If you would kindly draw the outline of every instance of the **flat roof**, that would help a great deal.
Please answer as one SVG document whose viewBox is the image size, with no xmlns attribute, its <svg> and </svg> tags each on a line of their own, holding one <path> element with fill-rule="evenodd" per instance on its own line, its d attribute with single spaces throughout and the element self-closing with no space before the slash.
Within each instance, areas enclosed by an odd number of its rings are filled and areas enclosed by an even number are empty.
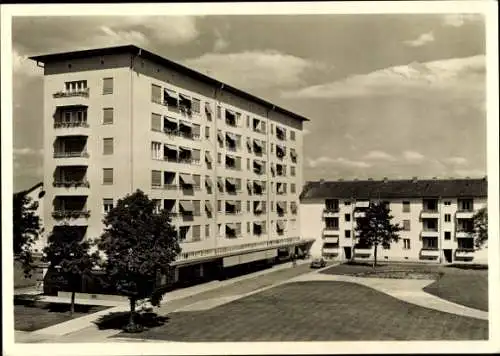
<svg viewBox="0 0 500 356">
<path fill-rule="evenodd" d="M 487 197 L 487 178 L 438 179 L 377 180 L 315 181 L 306 183 L 300 196 L 300 201 L 306 201 L 309 199 L 375 199 L 379 198 L 383 199 L 412 198 L 440 198 Z"/>
<path fill-rule="evenodd" d="M 300 121 L 311 121 L 303 116 L 290 111 L 265 100 L 229 85 L 178 63 L 158 55 L 143 48 L 133 45 L 123 45 L 121 46 L 107 47 L 67 52 L 48 54 L 28 57 L 32 60 L 39 62 L 45 63 L 63 60 L 67 60 L 90 57 L 91 56 L 100 56 L 123 53 L 127 53 L 136 54 L 160 64 L 174 69 L 188 76 L 208 84 L 221 87 L 227 91 L 262 105 L 265 107 L 289 116 Z"/>
</svg>

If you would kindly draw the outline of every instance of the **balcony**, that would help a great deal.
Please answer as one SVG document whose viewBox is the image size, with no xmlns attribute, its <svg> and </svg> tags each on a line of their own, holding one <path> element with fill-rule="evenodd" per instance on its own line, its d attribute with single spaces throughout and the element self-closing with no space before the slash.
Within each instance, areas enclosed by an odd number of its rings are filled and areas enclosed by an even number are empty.
<svg viewBox="0 0 500 356">
<path fill-rule="evenodd" d="M 68 90 L 60 91 L 53 93 L 53 98 L 62 98 L 79 97 L 83 97 L 88 98 L 89 96 L 89 88 L 81 88 L 83 89 L 75 90 Z"/>
<path fill-rule="evenodd" d="M 58 225 L 70 224 L 71 225 L 88 225 L 88 219 L 90 216 L 90 210 L 85 209 L 75 210 L 59 209 L 55 209 L 52 213 L 52 217 L 56 220 L 55 224 Z"/>
<path fill-rule="evenodd" d="M 421 211 L 420 216 L 421 217 L 419 218 L 424 219 L 428 218 L 435 219 L 439 218 L 439 211 L 436 209 L 429 209 L 425 208 Z"/>
<path fill-rule="evenodd" d="M 331 247 L 327 248 L 322 248 L 322 255 L 338 255 L 340 250 L 339 247 Z"/>
<path fill-rule="evenodd" d="M 473 260 L 474 256 L 474 248 L 458 248 L 455 252 L 455 259 L 460 260 L 469 261 Z"/>
<path fill-rule="evenodd" d="M 325 208 L 323 211 L 323 217 L 338 217 L 339 215 L 339 209 L 338 207 L 336 208 Z"/>
<path fill-rule="evenodd" d="M 373 250 L 373 249 L 374 248 L 365 246 L 359 247 L 354 246 L 354 257 L 363 258 L 367 258 L 371 257 Z"/>
<path fill-rule="evenodd" d="M 456 219 L 472 219 L 474 215 L 474 211 L 472 210 L 458 210 L 455 215 Z"/>
<path fill-rule="evenodd" d="M 366 216 L 366 215 L 365 211 L 354 211 L 354 218 L 362 218 Z"/>
<path fill-rule="evenodd" d="M 338 229 L 335 234 L 327 234 L 326 236 L 324 233 L 322 238 L 324 243 L 331 243 L 338 244 L 339 240 L 338 231 Z"/>
<path fill-rule="evenodd" d="M 327 237 L 328 236 L 336 236 L 338 239 L 339 229 L 337 225 L 337 227 L 331 226 L 326 226 L 323 230 L 323 238 Z"/>
<path fill-rule="evenodd" d="M 461 229 L 457 229 L 455 235 L 456 238 L 473 238 L 473 235 L 474 231 Z"/>
<path fill-rule="evenodd" d="M 437 229 L 428 229 L 424 228 L 421 232 L 421 234 L 420 234 L 422 238 L 429 237 L 439 237 L 439 230 Z"/>
<path fill-rule="evenodd" d="M 437 259 L 440 255 L 440 250 L 436 247 L 437 248 L 431 247 L 423 247 L 420 251 L 420 257 L 424 259 Z"/>
</svg>

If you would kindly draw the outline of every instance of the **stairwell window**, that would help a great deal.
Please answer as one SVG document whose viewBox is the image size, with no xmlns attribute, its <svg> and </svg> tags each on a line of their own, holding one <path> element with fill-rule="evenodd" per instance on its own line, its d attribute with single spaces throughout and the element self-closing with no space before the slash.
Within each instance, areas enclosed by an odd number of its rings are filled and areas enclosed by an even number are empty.
<svg viewBox="0 0 500 356">
<path fill-rule="evenodd" d="M 113 138 L 104 138 L 103 141 L 103 155 L 112 155 L 114 151 L 114 142 Z"/>
<path fill-rule="evenodd" d="M 103 95 L 112 94 L 113 94 L 113 78 L 104 78 L 103 81 Z"/>
<path fill-rule="evenodd" d="M 152 131 L 156 131 L 161 132 L 162 123 L 161 122 L 161 115 L 154 113 L 152 113 L 151 116 L 151 127 Z"/>
<path fill-rule="evenodd" d="M 444 217 L 445 222 L 451 222 L 451 214 L 445 214 Z"/>
<path fill-rule="evenodd" d="M 103 171 L 103 185 L 112 185 L 113 183 L 113 168 L 104 168 Z"/>
<path fill-rule="evenodd" d="M 154 103 L 162 104 L 162 91 L 160 86 L 153 84 L 152 83 L 151 90 L 151 101 Z"/>
<path fill-rule="evenodd" d="M 403 201 L 403 212 L 407 213 L 410 212 L 410 202 L 408 201 Z"/>
<path fill-rule="evenodd" d="M 403 220 L 403 230 L 406 231 L 410 231 L 410 220 Z"/>
<path fill-rule="evenodd" d="M 196 113 L 200 113 L 201 104 L 200 99 L 194 98 L 192 98 L 192 106 L 191 108 L 192 112 Z"/>
<path fill-rule="evenodd" d="M 114 118 L 114 109 L 112 108 L 104 108 L 103 111 L 103 124 L 105 125 L 109 124 L 113 124 Z"/>
<path fill-rule="evenodd" d="M 411 246 L 410 239 L 403 239 L 403 244 L 405 245 L 402 247 L 406 250 L 412 249 L 411 248 Z"/>
</svg>

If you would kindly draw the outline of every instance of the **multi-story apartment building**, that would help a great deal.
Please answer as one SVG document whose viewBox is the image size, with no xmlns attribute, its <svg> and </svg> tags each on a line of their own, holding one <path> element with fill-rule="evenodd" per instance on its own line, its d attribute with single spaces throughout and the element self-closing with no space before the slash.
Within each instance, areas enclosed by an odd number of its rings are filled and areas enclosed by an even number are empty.
<svg viewBox="0 0 500 356">
<path fill-rule="evenodd" d="M 300 238 L 299 194 L 302 183 L 302 126 L 306 118 L 143 49 L 130 45 L 36 56 L 30 58 L 44 67 L 44 179 L 46 186 L 45 226 L 48 231 L 65 222 L 77 227 L 88 237 L 98 237 L 102 232 L 104 215 L 119 199 L 139 188 L 156 201 L 158 208 L 168 210 L 179 234 L 182 250 L 176 262 L 176 279 L 203 274 L 211 270 L 275 257 L 280 249 L 306 248 L 312 243 Z"/>
<path fill-rule="evenodd" d="M 373 249 L 359 244 L 356 231 L 356 219 L 362 216 L 371 201 L 384 201 L 389 207 L 394 223 L 398 223 L 403 229 L 399 234 L 400 240 L 386 248 L 379 246 L 377 251 L 379 260 L 385 261 L 414 261 L 444 263 L 451 263 L 457 261 L 487 262 L 487 248 L 475 249 L 471 233 L 473 229 L 472 218 L 475 212 L 487 205 L 487 179 L 441 179 L 421 180 L 414 178 L 410 180 L 325 181 L 307 182 L 301 195 L 300 217 L 308 224 L 302 224 L 302 236 L 316 240 L 311 249 L 311 254 L 337 260 L 361 259 L 368 260 L 373 259 Z"/>
</svg>

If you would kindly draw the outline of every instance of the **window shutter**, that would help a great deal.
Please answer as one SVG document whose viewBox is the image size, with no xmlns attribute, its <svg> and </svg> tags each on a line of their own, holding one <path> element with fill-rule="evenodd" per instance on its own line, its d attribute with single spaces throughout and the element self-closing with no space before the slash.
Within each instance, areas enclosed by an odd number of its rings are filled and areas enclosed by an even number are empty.
<svg viewBox="0 0 500 356">
<path fill-rule="evenodd" d="M 103 81 L 103 94 L 113 94 L 113 78 L 104 78 Z"/>
<path fill-rule="evenodd" d="M 152 102 L 157 103 L 161 103 L 161 87 L 156 85 L 152 84 L 151 94 L 151 98 Z"/>
<path fill-rule="evenodd" d="M 198 137 L 199 137 L 201 132 L 200 125 L 195 124 L 195 125 L 192 126 L 192 132 L 193 136 Z"/>
<path fill-rule="evenodd" d="M 111 124 L 113 123 L 114 113 L 114 109 L 112 108 L 104 108 L 103 111 L 103 124 Z"/>
<path fill-rule="evenodd" d="M 109 155 L 113 154 L 113 138 L 104 138 L 103 141 L 103 154 L 105 155 Z"/>
<path fill-rule="evenodd" d="M 160 187 L 161 185 L 161 171 L 158 171 L 154 170 L 151 172 L 152 186 L 155 187 Z"/>
<path fill-rule="evenodd" d="M 201 157 L 200 150 L 194 149 L 192 151 L 192 156 L 191 154 L 192 160 L 196 161 L 200 161 L 200 155 Z"/>
<path fill-rule="evenodd" d="M 151 119 L 151 127 L 153 131 L 161 131 L 161 115 L 153 113 L 152 112 Z"/>
<path fill-rule="evenodd" d="M 103 169 L 103 184 L 113 184 L 113 169 L 111 168 L 107 168 Z"/>
</svg>

